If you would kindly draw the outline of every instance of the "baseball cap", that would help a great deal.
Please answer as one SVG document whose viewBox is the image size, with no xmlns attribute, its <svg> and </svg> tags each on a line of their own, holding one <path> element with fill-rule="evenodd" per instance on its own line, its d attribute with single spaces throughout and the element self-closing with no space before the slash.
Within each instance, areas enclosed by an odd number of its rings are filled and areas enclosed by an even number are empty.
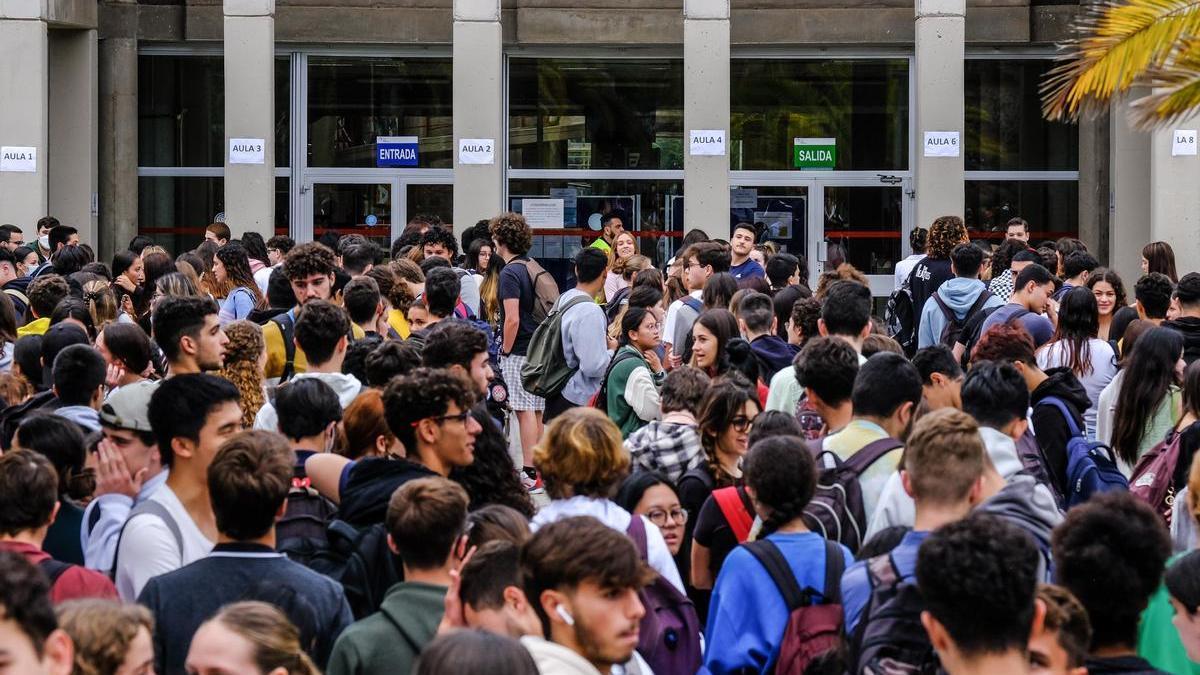
<svg viewBox="0 0 1200 675">
<path fill-rule="evenodd" d="M 159 383 L 155 381 L 143 380 L 138 382 L 119 387 L 109 395 L 100 409 L 99 416 L 102 423 L 109 426 L 139 432 L 153 432 L 148 416 L 148 408 L 151 398 Z"/>
</svg>

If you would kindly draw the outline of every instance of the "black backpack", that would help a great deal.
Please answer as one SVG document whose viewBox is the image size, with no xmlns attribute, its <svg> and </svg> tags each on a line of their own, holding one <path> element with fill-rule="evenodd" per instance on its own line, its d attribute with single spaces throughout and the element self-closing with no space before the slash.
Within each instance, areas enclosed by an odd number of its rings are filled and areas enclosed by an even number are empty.
<svg viewBox="0 0 1200 675">
<path fill-rule="evenodd" d="M 961 336 L 967 323 L 976 315 L 982 311 L 985 304 L 993 296 L 990 292 L 984 289 L 967 311 L 960 321 L 953 309 L 948 306 L 938 293 L 934 293 L 932 297 L 945 318 L 945 322 L 939 340 L 940 344 L 953 348 L 955 344 L 961 340 Z"/>
<path fill-rule="evenodd" d="M 340 583 L 356 620 L 364 618 L 378 610 L 388 590 L 395 584 L 403 580 L 400 558 L 388 548 L 386 527 L 379 523 L 364 527 L 357 527 L 341 520 L 333 520 L 327 527 L 324 540 L 308 538 L 294 538 L 277 546 L 277 550 L 293 560 Z"/>
<path fill-rule="evenodd" d="M 612 373 L 616 366 L 622 362 L 639 357 L 627 352 L 621 352 L 619 350 L 610 363 L 606 371 L 600 388 L 597 392 L 592 401 L 592 406 L 598 410 L 607 414 L 609 413 L 607 399 L 608 390 L 607 386 Z"/>
<path fill-rule="evenodd" d="M 870 673 L 874 675 L 935 675 L 940 671 L 939 661 L 920 619 L 924 604 L 915 580 L 903 581 L 890 553 L 867 560 L 867 567 L 871 590 L 868 602 L 850 640 L 850 657 L 847 662 L 855 664 L 852 673 Z"/>
<path fill-rule="evenodd" d="M 280 546 L 286 546 L 293 539 L 310 539 L 318 541 L 327 541 L 327 528 L 337 515 L 337 507 L 311 487 L 309 479 L 305 477 L 294 477 L 286 499 L 286 508 L 283 516 L 276 524 L 276 539 Z"/>
<path fill-rule="evenodd" d="M 822 450 L 823 440 L 810 441 L 809 448 L 815 458 L 818 472 L 816 492 L 803 512 L 803 519 L 808 529 L 830 540 L 840 542 L 854 554 L 863 545 L 870 515 L 865 512 L 859 478 L 870 466 L 890 452 L 904 446 L 901 441 L 891 438 L 884 438 L 867 444 L 844 461 L 835 452 Z M 831 468 L 822 462 L 827 455 L 834 462 Z"/>
<path fill-rule="evenodd" d="M 983 325 L 990 316 L 1003 306 L 981 309 L 965 320 L 957 343 L 964 344 L 964 349 L 960 362 L 965 369 L 969 364 L 972 351 L 981 339 L 983 332 Z M 1028 309 L 1021 308 L 1008 319 L 1007 323 L 1011 324 L 1019 320 L 1025 315 L 1030 313 Z"/>
<path fill-rule="evenodd" d="M 889 295 L 885 310 L 884 320 L 888 335 L 897 341 L 904 350 L 905 354 L 910 357 L 915 353 L 917 342 L 917 330 L 915 312 L 911 288 L 911 275 Z"/>
</svg>

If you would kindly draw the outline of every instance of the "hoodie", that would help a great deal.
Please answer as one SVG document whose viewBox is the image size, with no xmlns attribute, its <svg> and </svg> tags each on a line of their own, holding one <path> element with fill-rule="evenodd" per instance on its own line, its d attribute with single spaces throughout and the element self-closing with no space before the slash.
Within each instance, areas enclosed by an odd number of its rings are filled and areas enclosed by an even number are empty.
<svg viewBox="0 0 1200 675">
<path fill-rule="evenodd" d="M 1189 365 L 1200 358 L 1200 317 L 1185 316 L 1161 324 L 1165 327 L 1171 328 L 1182 334 L 1184 341 L 1184 360 Z"/>
<path fill-rule="evenodd" d="M 344 482 L 340 489 L 339 518 L 356 527 L 364 527 L 384 522 L 389 501 L 393 492 L 408 481 L 438 475 L 425 466 L 408 460 L 377 457 L 359 459 L 349 466 L 343 478 Z"/>
<path fill-rule="evenodd" d="M 57 415 L 63 417 L 75 423 L 82 428 L 85 434 L 98 431 L 100 430 L 100 422 L 97 410 L 89 406 L 80 405 L 62 406 L 53 412 Z"/>
<path fill-rule="evenodd" d="M 1039 405 L 1040 402 L 1051 396 L 1061 399 L 1071 411 L 1078 429 L 1084 429 L 1083 413 L 1091 404 L 1085 388 L 1069 368 L 1056 368 L 1045 371 L 1048 379 L 1041 383 L 1031 394 L 1033 432 L 1046 460 L 1050 476 L 1060 494 L 1069 494 L 1066 488 L 1067 462 L 1067 444 L 1071 437 L 1070 427 L 1057 407 L 1050 405 Z"/>
<path fill-rule="evenodd" d="M 1001 490 L 978 506 L 977 510 L 997 516 L 1029 533 L 1038 547 L 1041 557 L 1038 570 L 1040 580 L 1049 583 L 1052 579 L 1051 534 L 1054 528 L 1063 521 L 1063 515 L 1058 509 L 1055 498 L 1046 486 L 1040 484 L 1030 475 L 1019 473 L 1010 478 Z"/>
<path fill-rule="evenodd" d="M 434 639 L 439 624 L 443 616 L 447 587 L 419 582 L 402 582 L 390 587 L 379 611 L 355 623 L 345 630 L 334 645 L 326 675 L 353 675 L 375 673 L 409 673 L 422 649 Z"/>
<path fill-rule="evenodd" d="M 976 279 L 957 277 L 944 282 L 935 293 L 954 313 L 960 323 L 965 323 L 969 311 L 986 287 L 982 281 Z M 936 301 L 931 298 L 925 304 L 921 312 L 918 331 L 918 348 L 923 348 L 939 344 L 947 322 L 945 315 Z M 984 302 L 982 309 L 1003 306 L 1004 301 L 993 295 Z"/>
<path fill-rule="evenodd" d="M 343 409 L 349 406 L 363 389 L 362 383 L 353 375 L 341 373 L 300 373 L 292 379 L 296 380 L 307 378 L 317 378 L 329 385 L 337 395 Z M 278 418 L 273 403 L 267 401 L 259 411 L 255 419 L 254 428 L 275 432 L 278 431 Z"/>
<path fill-rule="evenodd" d="M 800 349 L 775 335 L 765 334 L 756 338 L 750 343 L 751 349 L 758 363 L 760 380 L 769 383 L 776 373 L 783 369 L 791 366 L 794 358 Z"/>
</svg>

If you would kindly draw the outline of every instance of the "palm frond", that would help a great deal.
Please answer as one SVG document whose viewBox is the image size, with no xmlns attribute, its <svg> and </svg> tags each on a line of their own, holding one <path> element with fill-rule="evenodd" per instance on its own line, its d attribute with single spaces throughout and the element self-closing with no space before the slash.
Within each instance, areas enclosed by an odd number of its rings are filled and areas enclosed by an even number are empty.
<svg viewBox="0 0 1200 675">
<path fill-rule="evenodd" d="M 1058 60 L 1062 62 L 1049 72 L 1041 86 L 1044 116 L 1050 120 L 1075 121 L 1082 112 L 1103 108 L 1112 98 L 1125 92 L 1152 69 L 1160 68 L 1167 63 L 1180 40 L 1200 35 L 1200 0 L 1122 0 L 1114 4 L 1103 4 L 1090 7 L 1076 25 L 1079 36 L 1061 46 L 1064 51 Z"/>
<path fill-rule="evenodd" d="M 1194 116 L 1200 108 L 1200 39 L 1191 38 L 1182 41 L 1176 53 L 1169 64 L 1150 70 L 1147 74 L 1147 80 L 1153 92 L 1132 103 L 1134 125 L 1143 129 L 1174 122 L 1184 118 Z"/>
</svg>

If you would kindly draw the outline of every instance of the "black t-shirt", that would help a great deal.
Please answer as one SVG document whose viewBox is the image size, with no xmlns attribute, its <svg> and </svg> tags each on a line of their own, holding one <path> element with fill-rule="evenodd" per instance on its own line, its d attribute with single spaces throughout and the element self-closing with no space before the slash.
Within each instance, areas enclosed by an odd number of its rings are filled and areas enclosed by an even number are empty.
<svg viewBox="0 0 1200 675">
<path fill-rule="evenodd" d="M 925 304 L 943 283 L 954 277 L 950 259 L 937 259 L 925 258 L 918 262 L 914 267 L 909 279 L 912 298 L 914 322 L 919 321 Z"/>
<path fill-rule="evenodd" d="M 504 299 L 519 299 L 520 321 L 517 336 L 510 354 L 525 356 L 531 338 L 538 325 L 532 316 L 533 309 L 536 296 L 532 280 L 525 265 L 511 263 L 530 259 L 526 256 L 518 256 L 508 263 L 501 271 L 499 277 L 500 323 L 503 325 L 505 316 Z"/>
<path fill-rule="evenodd" d="M 710 549 L 709 568 L 714 580 L 722 566 L 725 559 L 739 544 L 735 534 L 715 498 L 710 495 L 697 514 L 693 535 L 695 542 Z M 739 487 L 738 492 L 745 506 L 748 501 L 748 496 L 743 489 Z M 754 514 L 752 507 L 749 507 L 752 519 Z"/>
</svg>

